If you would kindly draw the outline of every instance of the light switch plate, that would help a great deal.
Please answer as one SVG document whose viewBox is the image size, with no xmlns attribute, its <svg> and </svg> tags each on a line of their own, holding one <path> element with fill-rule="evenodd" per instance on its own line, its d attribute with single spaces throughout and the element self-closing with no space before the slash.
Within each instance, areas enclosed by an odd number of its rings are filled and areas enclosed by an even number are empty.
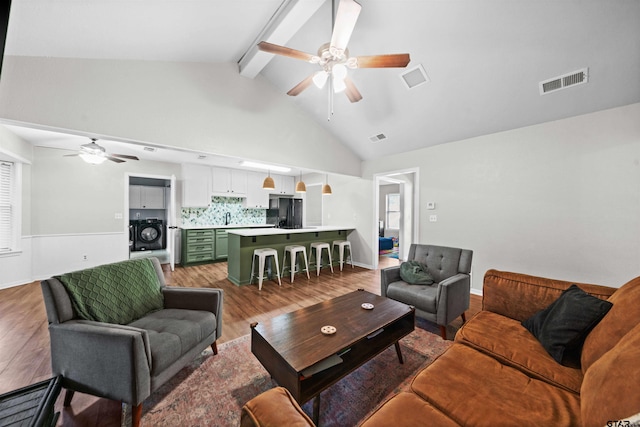
<svg viewBox="0 0 640 427">
<path fill-rule="evenodd" d="M 435 208 L 435 202 L 428 202 L 427 205 L 427 209 L 430 210 L 434 210 Z"/>
</svg>

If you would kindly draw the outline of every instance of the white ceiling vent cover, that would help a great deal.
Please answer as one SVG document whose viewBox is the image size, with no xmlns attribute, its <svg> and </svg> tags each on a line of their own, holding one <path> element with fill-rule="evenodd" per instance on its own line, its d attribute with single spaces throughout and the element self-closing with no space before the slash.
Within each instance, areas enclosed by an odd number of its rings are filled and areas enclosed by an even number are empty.
<svg viewBox="0 0 640 427">
<path fill-rule="evenodd" d="M 540 94 L 543 95 L 577 85 L 583 84 L 588 82 L 588 67 L 580 70 L 565 74 L 539 83 Z"/>
<path fill-rule="evenodd" d="M 421 64 L 417 65 L 417 66 L 410 69 L 405 72 L 403 72 L 400 76 L 407 89 L 411 89 L 421 85 L 429 82 L 430 80 L 426 72 Z"/>
<path fill-rule="evenodd" d="M 369 139 L 372 143 L 376 143 L 387 139 L 387 136 L 382 133 L 369 137 Z"/>
</svg>

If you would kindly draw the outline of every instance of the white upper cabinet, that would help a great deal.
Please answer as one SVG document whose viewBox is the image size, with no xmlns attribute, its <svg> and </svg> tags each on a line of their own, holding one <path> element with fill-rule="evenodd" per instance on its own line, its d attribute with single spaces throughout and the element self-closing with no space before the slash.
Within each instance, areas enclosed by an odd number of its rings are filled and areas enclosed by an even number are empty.
<svg viewBox="0 0 640 427">
<path fill-rule="evenodd" d="M 211 201 L 211 186 L 212 178 L 211 167 L 202 165 L 182 164 L 182 207 L 206 207 L 210 205 Z"/>
<path fill-rule="evenodd" d="M 271 194 L 284 195 L 295 195 L 295 178 L 292 176 L 287 176 L 281 175 L 271 174 L 271 176 L 274 180 L 275 184 L 275 190 L 270 190 Z"/>
<path fill-rule="evenodd" d="M 262 189 L 262 185 L 265 177 L 264 173 L 251 172 L 247 172 L 247 187 L 246 208 L 254 208 L 267 209 L 269 206 L 269 190 Z"/>
<path fill-rule="evenodd" d="M 130 185 L 129 188 L 129 209 L 165 209 L 165 187 L 153 186 Z"/>
<path fill-rule="evenodd" d="M 247 193 L 247 172 L 240 170 L 216 167 L 211 168 L 212 182 L 212 194 L 236 197 L 246 197 Z"/>
</svg>

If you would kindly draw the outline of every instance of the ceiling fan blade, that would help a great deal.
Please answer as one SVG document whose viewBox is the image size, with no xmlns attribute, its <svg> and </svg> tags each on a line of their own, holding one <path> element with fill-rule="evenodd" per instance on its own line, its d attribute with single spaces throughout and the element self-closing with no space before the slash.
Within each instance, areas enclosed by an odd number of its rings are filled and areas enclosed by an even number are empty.
<svg viewBox="0 0 640 427">
<path fill-rule="evenodd" d="M 298 95 L 308 87 L 310 86 L 313 81 L 313 77 L 315 73 L 314 73 L 303 80 L 297 85 L 287 92 L 287 95 L 292 96 L 296 96 Z"/>
<path fill-rule="evenodd" d="M 371 56 L 357 56 L 357 68 L 374 68 L 397 67 L 406 67 L 410 61 L 410 56 L 407 52 L 402 54 L 373 55 Z"/>
<path fill-rule="evenodd" d="M 297 50 L 263 41 L 258 44 L 258 48 L 262 51 L 269 53 L 285 56 L 306 61 L 310 61 L 314 57 L 311 54 Z"/>
<path fill-rule="evenodd" d="M 107 159 L 117 163 L 122 163 L 126 161 L 118 158 L 108 155 L 106 157 Z"/>
<path fill-rule="evenodd" d="M 362 96 L 351 79 L 347 76 L 344 80 L 346 86 L 345 93 L 349 100 L 353 103 L 360 101 L 362 98 Z"/>
<path fill-rule="evenodd" d="M 124 159 L 135 160 L 139 160 L 139 158 L 135 156 L 130 155 L 116 154 L 111 154 L 110 156 Z"/>
<path fill-rule="evenodd" d="M 353 0 L 341 0 L 339 4 L 334 25 L 330 46 L 343 50 L 345 50 L 353 31 L 361 10 L 362 6 Z"/>
</svg>

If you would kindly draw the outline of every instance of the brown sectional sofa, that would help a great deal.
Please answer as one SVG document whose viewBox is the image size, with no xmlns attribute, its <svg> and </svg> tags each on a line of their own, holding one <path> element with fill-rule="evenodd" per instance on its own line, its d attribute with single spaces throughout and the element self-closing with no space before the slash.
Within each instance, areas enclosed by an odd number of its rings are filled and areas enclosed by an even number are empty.
<svg viewBox="0 0 640 427">
<path fill-rule="evenodd" d="M 613 303 L 612 308 L 587 336 L 582 351 L 580 368 L 566 367 L 556 362 L 535 338 L 520 323 L 554 301 L 573 283 L 490 269 L 485 275 L 483 291 L 483 310 L 467 322 L 456 334 L 454 345 L 436 360 L 416 375 L 409 391 L 399 393 L 387 401 L 362 423 L 362 427 L 427 425 L 435 426 L 575 426 L 640 425 L 640 304 L 640 276 L 619 288 L 578 283 L 580 288 L 590 294 Z M 266 392 L 247 403 L 242 410 L 242 426 L 282 425 L 283 416 L 287 425 L 313 425 L 285 389 L 277 388 Z"/>
</svg>

